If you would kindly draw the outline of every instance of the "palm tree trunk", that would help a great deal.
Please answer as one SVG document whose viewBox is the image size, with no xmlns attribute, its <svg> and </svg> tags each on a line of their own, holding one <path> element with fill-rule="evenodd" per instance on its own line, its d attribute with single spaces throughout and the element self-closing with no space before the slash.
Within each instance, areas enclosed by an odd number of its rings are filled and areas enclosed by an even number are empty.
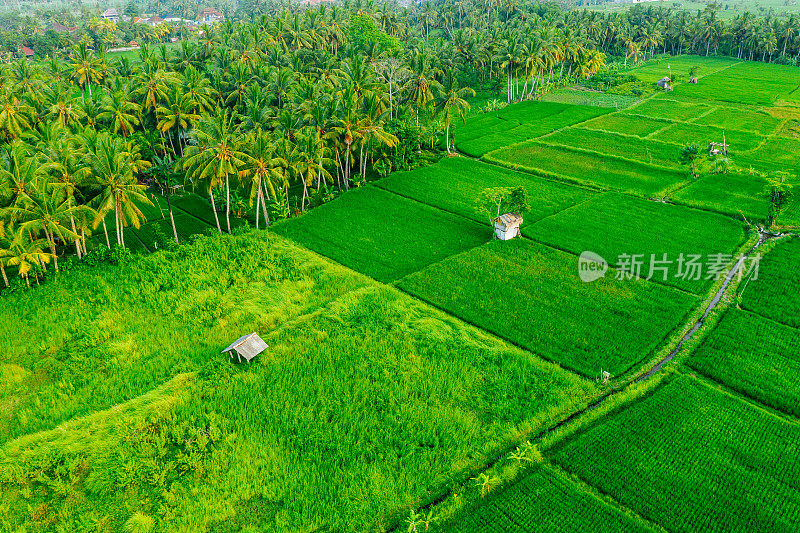
<svg viewBox="0 0 800 533">
<path fill-rule="evenodd" d="M 179 242 L 179 240 L 175 223 L 172 209 L 171 204 L 171 192 L 169 184 L 167 182 L 166 199 L 167 197 L 168 209 L 170 218 L 171 226 L 172 226 L 174 239 L 177 245 Z"/>
<path fill-rule="evenodd" d="M 78 258 L 81 259 L 82 255 L 82 252 L 80 244 L 80 236 L 75 239 L 76 250 Z M 71 225 L 73 233 L 77 234 L 76 226 L 74 220 L 74 218 L 71 214 L 70 217 Z M 71 210 L 71 198 L 68 203 Z"/>
<path fill-rule="evenodd" d="M 110 251 L 110 242 L 106 224 L 105 220 L 105 216 L 104 215 L 102 222 L 103 227 L 105 236 L 105 238 L 107 245 L 107 247 Z"/>
<path fill-rule="evenodd" d="M 264 215 L 265 221 L 265 227 L 269 227 L 270 223 L 269 215 L 267 209 L 265 201 L 265 196 L 268 197 L 268 192 L 266 186 L 262 181 L 261 185 L 264 190 L 263 194 L 261 195 L 262 209 Z"/>
<path fill-rule="evenodd" d="M 214 216 L 216 224 L 217 229 L 220 234 L 222 233 L 220 224 L 216 208 L 215 203 L 213 192 L 213 190 L 210 190 L 209 192 L 212 209 Z"/>
<path fill-rule="evenodd" d="M 259 227 L 260 209 L 260 205 L 261 193 L 260 182 L 257 186 L 257 190 L 256 207 L 255 216 L 256 230 L 260 229 Z"/>
<path fill-rule="evenodd" d="M 229 234 L 231 234 L 230 217 L 230 193 L 229 178 L 226 172 L 225 178 L 226 196 L 226 218 L 227 230 Z"/>
<path fill-rule="evenodd" d="M 6 272 L 1 262 L 0 265 L 0 273 L 2 273 L 2 277 L 5 284 L 5 287 L 9 287 L 9 281 L 7 277 Z"/>
</svg>

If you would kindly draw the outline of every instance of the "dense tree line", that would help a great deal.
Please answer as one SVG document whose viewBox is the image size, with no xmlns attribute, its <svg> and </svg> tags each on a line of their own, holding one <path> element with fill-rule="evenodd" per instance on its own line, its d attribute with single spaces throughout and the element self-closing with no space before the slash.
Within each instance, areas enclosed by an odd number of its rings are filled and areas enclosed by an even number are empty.
<svg viewBox="0 0 800 533">
<path fill-rule="evenodd" d="M 258 228 L 276 216 L 299 213 L 331 191 L 343 191 L 375 174 L 413 167 L 442 134 L 446 150 L 451 150 L 450 123 L 464 117 L 473 89 L 505 91 L 506 102 L 535 97 L 555 86 L 588 77 L 604 68 L 607 54 L 627 63 L 662 52 L 727 53 L 746 58 L 794 58 L 800 48 L 794 19 L 757 19 L 744 16 L 723 24 L 714 5 L 695 15 L 646 7 L 619 14 L 559 10 L 555 5 L 489 0 L 426 3 L 406 7 L 358 1 L 260 16 L 253 20 L 204 27 L 173 51 L 163 46 L 143 46 L 136 59 L 110 56 L 83 41 L 45 61 L 17 60 L 0 68 L 0 265 L 6 285 L 8 267 L 24 278 L 37 278 L 49 265 L 58 270 L 58 256 L 68 252 L 80 258 L 88 253 L 87 238 L 95 232 L 107 246 L 125 246 L 123 228 L 143 223 L 142 205 L 149 202 L 144 190 L 151 184 L 166 193 L 171 218 L 170 188 L 180 182 L 209 197 L 218 231 L 230 231 L 232 196 L 247 196 Z M 749 34 L 770 35 L 769 46 Z"/>
</svg>

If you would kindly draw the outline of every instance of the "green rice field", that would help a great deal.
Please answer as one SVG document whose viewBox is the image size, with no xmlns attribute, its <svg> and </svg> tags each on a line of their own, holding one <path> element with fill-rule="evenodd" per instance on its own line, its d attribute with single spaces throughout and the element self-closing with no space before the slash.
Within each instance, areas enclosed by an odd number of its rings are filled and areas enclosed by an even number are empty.
<svg viewBox="0 0 800 533">
<path fill-rule="evenodd" d="M 533 352 L 588 377 L 595 377 L 603 368 L 616 376 L 624 373 L 646 358 L 681 321 L 691 307 L 697 303 L 694 297 L 671 288 L 642 280 L 616 281 L 612 270 L 595 283 L 584 283 L 577 276 L 578 258 L 571 254 L 522 239 L 507 242 L 495 241 L 435 264 L 402 280 L 399 285 L 402 289 Z"/>
<path fill-rule="evenodd" d="M 769 212 L 769 202 L 763 192 L 766 186 L 766 180 L 758 175 L 736 174 L 707 174 L 692 182 L 687 186 L 670 195 L 670 200 L 679 203 L 703 209 L 711 210 L 737 218 L 743 217 L 750 222 L 757 222 L 765 220 Z"/>
<path fill-rule="evenodd" d="M 321 254 L 381 281 L 393 281 L 451 255 L 479 245 L 489 240 L 492 231 L 489 227 L 442 211 L 373 186 L 365 186 L 311 211 L 305 216 L 289 220 L 275 226 L 275 231 Z"/>
<path fill-rule="evenodd" d="M 745 229 L 741 223 L 721 215 L 614 193 L 606 193 L 535 224 L 526 231 L 526 235 L 536 240 L 573 253 L 577 255 L 586 250 L 599 254 L 610 264 L 619 266 L 624 257 L 638 256 L 642 264 L 640 276 L 696 293 L 702 292 L 711 282 L 706 273 L 700 273 L 699 278 L 684 271 L 685 277 L 679 277 L 678 262 L 680 256 L 698 255 L 705 257 L 715 254 L 733 254 L 746 238 Z M 665 256 L 669 263 L 661 263 L 667 270 L 650 269 L 652 258 L 663 260 Z"/>
<path fill-rule="evenodd" d="M 718 382 L 766 405 L 800 418 L 800 391 L 797 386 L 800 376 L 800 330 L 773 321 L 750 312 L 733 308 L 728 311 L 722 320 L 688 361 L 690 367 Z"/>
<path fill-rule="evenodd" d="M 483 189 L 489 187 L 524 187 L 530 197 L 531 210 L 525 214 L 525 226 L 586 200 L 597 194 L 593 191 L 552 181 L 527 173 L 517 172 L 497 166 L 460 157 L 444 158 L 434 165 L 418 168 L 409 172 L 394 173 L 376 184 L 380 187 L 410 198 L 471 219 L 482 224 L 488 224 L 486 217 L 476 211 L 475 202 Z"/>
<path fill-rule="evenodd" d="M 553 460 L 563 468 L 642 516 L 672 530 L 704 531 L 790 531 L 800 527 L 800 463 L 796 443 L 800 436 L 800 425 L 782 419 L 689 377 L 679 377 L 650 396 L 626 408 L 559 446 L 553 453 Z"/>
<path fill-rule="evenodd" d="M 686 175 L 684 171 L 663 169 L 659 167 L 625 159 L 601 155 L 589 150 L 552 146 L 536 141 L 528 142 L 497 150 L 486 155 L 485 160 L 513 168 L 593 186 L 612 189 L 648 197 L 673 187 L 685 181 Z"/>
</svg>

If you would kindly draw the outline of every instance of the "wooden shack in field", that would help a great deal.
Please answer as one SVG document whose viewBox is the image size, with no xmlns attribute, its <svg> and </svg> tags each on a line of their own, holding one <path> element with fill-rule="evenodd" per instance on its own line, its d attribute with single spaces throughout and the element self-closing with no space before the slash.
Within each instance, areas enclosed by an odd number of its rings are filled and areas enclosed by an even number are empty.
<svg viewBox="0 0 800 533">
<path fill-rule="evenodd" d="M 664 90 L 672 90 L 671 79 L 668 77 L 664 77 L 657 82 L 658 87 Z"/>
<path fill-rule="evenodd" d="M 242 336 L 221 352 L 226 353 L 230 352 L 230 357 L 233 358 L 233 352 L 236 352 L 238 359 L 240 363 L 243 358 L 249 362 L 251 360 L 257 355 L 264 351 L 268 346 L 258 335 L 258 334 L 254 332 L 250 334 Z"/>
<path fill-rule="evenodd" d="M 494 219 L 494 225 L 496 237 L 502 240 L 509 240 L 520 235 L 520 226 L 523 221 L 523 217 L 517 213 L 507 213 Z"/>
</svg>

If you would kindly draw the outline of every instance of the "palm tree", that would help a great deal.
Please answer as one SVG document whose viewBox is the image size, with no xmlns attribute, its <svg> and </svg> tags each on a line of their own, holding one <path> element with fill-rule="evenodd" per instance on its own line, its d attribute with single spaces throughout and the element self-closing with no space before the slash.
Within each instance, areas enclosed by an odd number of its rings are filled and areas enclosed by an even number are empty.
<svg viewBox="0 0 800 533">
<path fill-rule="evenodd" d="M 19 229 L 15 230 L 8 228 L 6 232 L 12 234 L 6 246 L 0 250 L 0 264 L 5 263 L 6 266 L 17 267 L 17 271 L 19 276 L 25 279 L 28 286 L 30 286 L 29 276 L 31 271 L 34 272 L 37 285 L 39 276 L 35 269 L 39 266 L 50 262 L 53 256 L 45 251 L 48 243 L 43 239 L 32 239 L 29 232 Z"/>
<path fill-rule="evenodd" d="M 146 187 L 138 183 L 130 149 L 122 139 L 103 132 L 98 135 L 96 140 L 87 151 L 86 159 L 95 182 L 102 190 L 95 200 L 97 215 L 94 221 L 94 228 L 102 222 L 105 230 L 105 215 L 114 210 L 117 244 L 125 248 L 123 228 L 131 224 L 137 229 L 146 218 L 136 204 L 140 203 L 153 205 L 145 193 Z"/>
<path fill-rule="evenodd" d="M 20 222 L 20 230 L 35 235 L 43 232 L 50 247 L 56 272 L 59 271 L 56 247 L 56 238 L 63 243 L 70 241 L 77 242 L 80 236 L 66 226 L 68 220 L 73 220 L 76 213 L 81 210 L 81 206 L 72 206 L 72 195 L 64 188 L 51 183 L 42 182 L 40 186 L 31 190 L 25 194 L 24 200 L 14 207 L 10 207 L 5 210 L 10 216 Z"/>
<path fill-rule="evenodd" d="M 134 130 L 135 126 L 139 124 L 139 120 L 136 115 L 141 109 L 139 105 L 128 100 L 126 96 L 120 92 L 116 92 L 104 98 L 102 102 L 102 112 L 96 116 L 98 119 L 110 123 L 113 133 L 121 133 L 125 138 Z"/>
<path fill-rule="evenodd" d="M 168 100 L 167 105 L 158 107 L 157 112 L 158 121 L 157 128 L 162 135 L 167 134 L 172 148 L 173 154 L 178 155 L 172 140 L 173 136 L 172 132 L 174 129 L 181 158 L 183 155 L 182 132 L 190 128 L 192 124 L 198 120 L 200 116 L 193 112 L 193 101 L 186 95 L 182 95 L 180 91 L 176 89 Z"/>
<path fill-rule="evenodd" d="M 93 53 L 88 50 L 85 43 L 81 42 L 75 47 L 71 58 L 72 62 L 71 66 L 72 74 L 72 78 L 77 81 L 80 87 L 88 86 L 90 98 L 92 95 L 92 82 L 98 83 L 102 78 L 102 62 L 95 57 Z"/>
<path fill-rule="evenodd" d="M 248 139 L 245 151 L 246 156 L 244 165 L 239 172 L 239 178 L 243 180 L 248 179 L 250 186 L 250 204 L 252 205 L 255 196 L 256 208 L 256 228 L 259 229 L 259 214 L 262 210 L 268 227 L 270 223 L 265 200 L 277 199 L 276 188 L 281 189 L 289 187 L 285 175 L 280 169 L 287 167 L 287 161 L 275 155 L 274 140 L 270 134 L 263 131 L 253 133 Z"/>
<path fill-rule="evenodd" d="M 228 233 L 231 233 L 230 218 L 230 176 L 237 176 L 240 170 L 244 168 L 247 155 L 241 151 L 243 140 L 233 122 L 233 118 L 226 108 L 215 116 L 203 115 L 191 133 L 198 145 L 187 148 L 184 167 L 187 172 L 187 176 L 194 180 L 209 182 L 209 192 L 220 183 L 224 183 L 226 195 L 226 220 Z M 212 193 L 211 200 L 218 229 L 221 232 Z"/>
<path fill-rule="evenodd" d="M 446 131 L 446 148 L 448 153 L 451 153 L 451 148 L 449 131 L 451 122 L 454 116 L 460 117 L 465 123 L 466 114 L 470 109 L 470 104 L 464 99 L 471 96 L 475 96 L 475 91 L 470 88 L 461 88 L 453 71 L 449 69 L 442 85 L 439 104 L 440 114 L 444 122 Z"/>
</svg>

